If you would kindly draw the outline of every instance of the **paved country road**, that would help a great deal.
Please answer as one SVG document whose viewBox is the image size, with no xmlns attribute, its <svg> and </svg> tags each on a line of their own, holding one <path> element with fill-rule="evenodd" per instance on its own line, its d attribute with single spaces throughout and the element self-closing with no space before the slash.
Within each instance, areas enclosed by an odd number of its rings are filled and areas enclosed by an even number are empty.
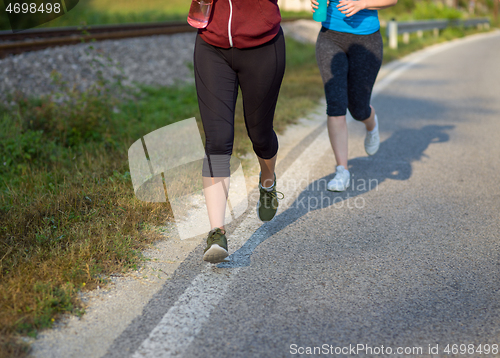
<svg viewBox="0 0 500 358">
<path fill-rule="evenodd" d="M 264 225 L 257 220 L 253 207 L 237 222 L 229 225 L 230 262 L 213 265 L 201 262 L 203 246 L 197 247 L 145 307 L 142 315 L 134 320 L 110 346 L 105 357 L 279 357 L 302 356 L 381 356 L 485 357 L 500 356 L 500 117 L 500 34 L 496 32 L 463 40 L 425 51 L 378 83 L 373 101 L 379 117 L 382 144 L 374 157 L 367 157 L 363 148 L 363 125 L 350 121 L 349 164 L 353 186 L 345 193 L 331 193 L 324 190 L 334 171 L 334 160 L 324 125 L 320 127 L 299 144 L 278 167 L 278 189 L 285 194 L 278 217 Z"/>
</svg>

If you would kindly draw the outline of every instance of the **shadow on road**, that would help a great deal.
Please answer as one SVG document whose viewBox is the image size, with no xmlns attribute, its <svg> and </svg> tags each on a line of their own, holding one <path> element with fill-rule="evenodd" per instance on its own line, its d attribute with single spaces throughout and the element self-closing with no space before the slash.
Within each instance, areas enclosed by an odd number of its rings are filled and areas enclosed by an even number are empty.
<svg viewBox="0 0 500 358">
<path fill-rule="evenodd" d="M 379 151 L 373 157 L 360 157 L 349 160 L 348 164 L 351 175 L 351 186 L 347 191 L 340 193 L 333 193 L 326 190 L 326 184 L 333 178 L 334 172 L 311 183 L 302 191 L 294 202 L 271 221 L 262 225 L 247 241 L 242 247 L 231 255 L 228 262 L 217 264 L 218 268 L 232 268 L 249 266 L 251 256 L 257 246 L 272 236 L 310 212 L 331 207 L 341 207 L 346 204 L 355 207 L 365 201 L 360 195 L 372 190 L 378 190 L 378 186 L 387 179 L 398 180 L 408 180 L 412 174 L 412 162 L 417 161 L 425 156 L 424 152 L 430 144 L 447 142 L 450 136 L 445 132 L 451 130 L 455 127 L 451 125 L 429 125 L 419 129 L 401 129 L 394 132 L 391 137 L 381 143 Z M 283 191 L 286 195 L 287 188 L 291 188 L 296 183 L 282 183 Z"/>
</svg>

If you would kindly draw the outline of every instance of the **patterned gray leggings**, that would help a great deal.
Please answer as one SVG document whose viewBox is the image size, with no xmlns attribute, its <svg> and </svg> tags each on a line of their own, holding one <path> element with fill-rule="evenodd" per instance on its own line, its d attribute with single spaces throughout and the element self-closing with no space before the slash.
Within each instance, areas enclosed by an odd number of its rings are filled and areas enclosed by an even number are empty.
<svg viewBox="0 0 500 358">
<path fill-rule="evenodd" d="M 338 32 L 323 27 L 319 33 L 316 45 L 316 58 L 324 84 L 328 116 L 341 116 L 346 115 L 346 110 L 349 110 L 354 119 L 361 121 L 368 119 L 371 113 L 370 100 L 373 86 L 382 63 L 383 49 L 382 37 L 379 31 L 369 35 L 360 35 Z"/>
</svg>

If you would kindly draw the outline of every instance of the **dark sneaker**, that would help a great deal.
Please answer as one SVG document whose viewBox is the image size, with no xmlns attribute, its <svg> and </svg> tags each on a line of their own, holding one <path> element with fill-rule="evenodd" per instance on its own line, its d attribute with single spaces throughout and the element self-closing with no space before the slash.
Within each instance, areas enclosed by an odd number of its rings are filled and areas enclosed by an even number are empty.
<svg viewBox="0 0 500 358">
<path fill-rule="evenodd" d="M 222 262 L 228 255 L 227 244 L 227 240 L 225 235 L 220 228 L 216 228 L 209 232 L 207 239 L 207 246 L 204 251 L 203 260 L 208 262 L 215 263 Z"/>
<path fill-rule="evenodd" d="M 260 220 L 265 222 L 273 219 L 277 211 L 279 205 L 278 200 L 284 199 L 284 194 L 280 192 L 276 191 L 276 176 L 275 178 L 273 188 L 269 191 L 263 188 L 259 179 L 259 184 L 260 196 L 259 200 L 257 204 L 257 213 Z"/>
</svg>

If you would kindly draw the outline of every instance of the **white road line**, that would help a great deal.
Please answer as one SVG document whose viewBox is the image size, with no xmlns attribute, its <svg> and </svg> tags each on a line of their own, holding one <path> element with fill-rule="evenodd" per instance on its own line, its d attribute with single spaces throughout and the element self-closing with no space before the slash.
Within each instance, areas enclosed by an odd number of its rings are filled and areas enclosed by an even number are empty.
<svg viewBox="0 0 500 358">
<path fill-rule="evenodd" d="M 210 267 L 206 267 L 192 282 L 190 287 L 180 296 L 176 303 L 172 306 L 159 323 L 151 332 L 149 336 L 142 344 L 133 356 L 134 358 L 147 357 L 153 358 L 166 357 L 173 357 L 181 355 L 201 330 L 204 324 L 208 319 L 212 311 L 215 306 L 225 294 L 233 278 L 239 269 L 230 270 L 225 274 L 213 274 Z"/>
<path fill-rule="evenodd" d="M 225 295 L 231 283 L 237 275 L 240 269 L 239 267 L 225 269 L 221 272 L 208 263 L 201 273 L 194 278 L 191 284 L 164 316 L 150 334 L 133 355 L 133 358 L 155 358 L 180 357 L 185 351 L 208 320 L 214 309 Z M 310 179 L 308 174 L 317 162 L 310 159 L 318 157 L 318 153 L 328 150 L 330 145 L 326 129 L 320 134 L 278 180 L 278 188 L 283 187 L 279 182 L 292 181 L 300 184 L 304 178 Z M 472 39 L 464 39 L 428 49 L 401 60 L 403 64 L 395 69 L 375 86 L 373 96 L 378 94 L 400 75 L 419 62 L 432 55 L 468 41 L 488 36 L 498 36 L 500 32 L 497 31 L 491 35 L 476 36 Z M 249 239 L 259 244 L 262 238 L 256 237 L 255 231 L 262 225 L 253 211 L 228 238 L 230 252 L 235 252 Z M 281 203 L 280 211 L 284 210 L 293 203 L 303 189 L 303 185 L 296 185 L 296 190 L 286 193 L 285 202 Z M 290 184 L 285 187 L 290 188 Z"/>
</svg>

